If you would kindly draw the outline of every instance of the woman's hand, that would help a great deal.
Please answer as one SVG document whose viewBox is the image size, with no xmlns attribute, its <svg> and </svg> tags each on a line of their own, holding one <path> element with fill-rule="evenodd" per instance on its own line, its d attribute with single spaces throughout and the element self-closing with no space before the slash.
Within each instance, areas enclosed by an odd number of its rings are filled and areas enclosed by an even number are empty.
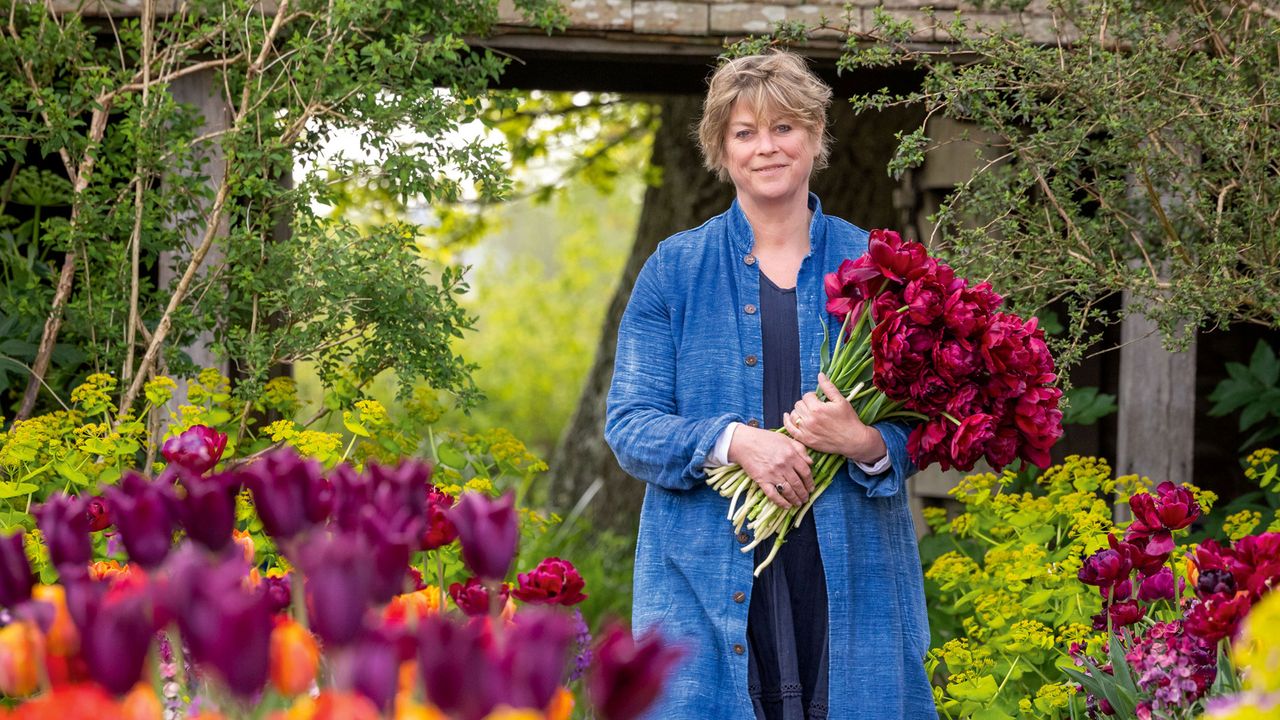
<svg viewBox="0 0 1280 720">
<path fill-rule="evenodd" d="M 752 427 L 742 424 L 734 430 L 728 454 L 729 461 L 742 467 L 772 502 L 784 508 L 798 507 L 807 501 L 813 488 L 810 466 L 813 461 L 803 444 L 780 433 Z"/>
<path fill-rule="evenodd" d="M 879 432 L 863 423 L 848 401 L 844 398 L 837 387 L 823 374 L 819 372 L 818 383 L 828 400 L 820 400 L 814 392 L 806 393 L 789 413 L 785 413 L 783 418 L 784 426 L 790 435 L 808 448 L 821 452 L 839 454 L 859 462 L 871 464 L 879 461 L 886 453 L 885 445 Z"/>
</svg>

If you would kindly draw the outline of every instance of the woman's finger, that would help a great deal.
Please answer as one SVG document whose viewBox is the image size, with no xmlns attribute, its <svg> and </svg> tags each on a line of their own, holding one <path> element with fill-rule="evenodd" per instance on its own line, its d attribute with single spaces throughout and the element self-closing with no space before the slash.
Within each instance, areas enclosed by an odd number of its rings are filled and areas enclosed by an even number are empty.
<svg viewBox="0 0 1280 720">
<path fill-rule="evenodd" d="M 839 389 L 825 374 L 820 372 L 818 376 L 818 385 L 823 391 L 829 401 L 838 405 L 848 403 Z"/>
</svg>

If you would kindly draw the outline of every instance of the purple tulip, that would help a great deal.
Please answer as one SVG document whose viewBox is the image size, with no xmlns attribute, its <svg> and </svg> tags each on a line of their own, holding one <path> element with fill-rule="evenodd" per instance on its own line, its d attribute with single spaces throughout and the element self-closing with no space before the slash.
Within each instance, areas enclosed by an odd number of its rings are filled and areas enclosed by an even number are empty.
<svg viewBox="0 0 1280 720">
<path fill-rule="evenodd" d="M 263 578 L 263 584 L 268 597 L 270 610 L 274 614 L 278 614 L 287 610 L 292 602 L 291 575 L 282 576 L 268 575 Z"/>
<path fill-rule="evenodd" d="M 1159 572 L 1141 579 L 1137 597 L 1144 602 L 1153 602 L 1157 600 L 1171 600 L 1175 598 L 1173 573 L 1169 567 L 1164 567 Z"/>
<path fill-rule="evenodd" d="M 655 630 L 648 632 L 637 642 L 625 628 L 616 625 L 605 630 L 594 652 L 594 662 L 588 672 L 587 683 L 588 693 L 601 720 L 631 720 L 641 715 L 660 695 L 668 675 L 683 655 L 683 651 L 664 642 Z"/>
<path fill-rule="evenodd" d="M 297 562 L 305 577 L 305 589 L 311 629 L 327 644 L 338 646 L 349 644 L 359 636 L 370 600 L 371 576 L 368 545 L 358 537 L 347 534 L 329 535 L 312 536 L 299 550 Z"/>
<path fill-rule="evenodd" d="M 34 513 L 48 549 L 52 563 L 57 567 L 88 565 L 92 556 L 92 548 L 89 536 L 90 523 L 85 501 L 77 497 L 70 497 L 58 491 L 34 509 Z"/>
<path fill-rule="evenodd" d="M 130 470 L 124 476 L 119 485 L 105 488 L 110 511 L 130 559 L 147 569 L 151 569 L 159 565 L 169 552 L 172 543 L 173 521 L 169 508 L 167 479 L 153 482 Z"/>
<path fill-rule="evenodd" d="M 505 578 L 516 552 L 518 539 L 518 524 L 514 506 L 514 495 L 510 492 L 495 500 L 479 493 L 466 493 L 449 512 L 449 518 L 457 528 L 464 562 L 476 575 L 486 579 L 501 580 Z"/>
<path fill-rule="evenodd" d="M 373 488 L 369 477 L 356 471 L 349 465 L 343 464 L 334 468 L 329 475 L 329 480 L 332 490 L 332 507 L 331 520 L 341 531 L 352 532 L 359 530 L 363 511 L 371 501 Z"/>
<path fill-rule="evenodd" d="M 1132 567 L 1131 563 L 1124 553 L 1114 550 L 1109 549 L 1098 551 L 1086 559 L 1078 574 L 1078 579 L 1083 583 L 1100 587 L 1111 587 L 1128 577 Z"/>
<path fill-rule="evenodd" d="M 104 584 L 86 579 L 68 584 L 68 605 L 81 638 L 81 654 L 92 678 L 113 694 L 122 695 L 130 691 L 140 679 L 155 627 L 152 619 L 151 600 L 143 589 L 135 588 L 120 592 L 107 593 Z"/>
<path fill-rule="evenodd" d="M 384 713 L 390 709 L 398 690 L 400 661 L 396 634 L 388 629 L 365 632 L 352 649 L 352 686 L 354 690 L 368 698 Z"/>
<path fill-rule="evenodd" d="M 531 609 L 516 614 L 514 625 L 505 637 L 504 651 L 501 663 L 507 694 L 503 701 L 513 707 L 546 708 L 564 678 L 570 647 L 577 631 L 569 617 L 551 610 Z"/>
<path fill-rule="evenodd" d="M 251 697 L 264 687 L 268 676 L 270 643 L 272 624 L 271 602 L 264 588 L 246 589 L 243 581 L 249 569 L 237 553 L 228 553 L 219 558 L 203 557 L 189 550 L 180 554 L 171 565 L 172 573 L 166 603 L 176 615 L 179 627 L 196 661 L 216 671 L 229 689 L 243 697 Z"/>
<path fill-rule="evenodd" d="M 293 449 L 285 447 L 267 454 L 241 472 L 243 483 L 252 492 L 256 510 L 266 532 L 278 541 L 291 539 L 313 523 L 308 516 L 308 498 L 319 492 L 325 482 L 318 462 L 300 457 Z"/>
<path fill-rule="evenodd" d="M 179 435 L 169 438 L 163 445 L 162 454 L 169 463 L 196 475 L 200 475 L 212 470 L 221 458 L 228 440 L 228 436 L 204 425 L 194 425 Z"/>
<path fill-rule="evenodd" d="M 393 597 L 404 592 L 405 582 L 412 551 L 416 548 L 421 535 L 421 524 L 413 522 L 414 519 L 399 515 L 388 520 L 370 516 L 364 517 L 363 534 L 371 555 L 366 559 L 369 565 L 371 583 L 369 587 L 369 594 L 372 601 L 379 604 L 385 604 Z"/>
<path fill-rule="evenodd" d="M 239 476 L 231 473 L 224 473 L 205 476 L 188 473 L 180 473 L 182 489 L 173 488 L 169 496 L 171 511 L 185 529 L 188 537 L 215 553 L 221 551 L 230 543 L 236 519 L 236 498 L 239 491 Z"/>
<path fill-rule="evenodd" d="M 1234 576 L 1229 569 L 1206 569 L 1201 571 L 1197 579 L 1196 590 L 1199 595 L 1206 596 L 1222 593 L 1229 595 L 1235 595 L 1237 586 Z"/>
<path fill-rule="evenodd" d="M 12 608 L 29 599 L 34 585 L 34 577 L 24 550 L 24 533 L 19 530 L 12 534 L 0 537 L 0 607 Z"/>
<path fill-rule="evenodd" d="M 484 623 L 456 623 L 444 615 L 436 614 L 422 618 L 419 628 L 418 663 L 428 701 L 450 717 L 462 720 L 481 720 L 500 702 L 503 691 L 500 674 L 496 662 L 486 649 L 490 639 L 485 637 Z"/>
<path fill-rule="evenodd" d="M 415 516 L 420 516 L 425 513 L 432 470 L 431 464 L 413 459 L 404 459 L 395 468 L 372 463 L 365 468 L 372 487 L 372 503 L 379 507 L 394 507 L 403 508 Z"/>
</svg>

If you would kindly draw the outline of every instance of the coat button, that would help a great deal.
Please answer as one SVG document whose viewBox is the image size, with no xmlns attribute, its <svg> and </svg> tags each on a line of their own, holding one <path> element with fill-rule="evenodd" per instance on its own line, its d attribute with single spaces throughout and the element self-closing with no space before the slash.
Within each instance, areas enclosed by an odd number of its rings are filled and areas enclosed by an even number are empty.
<svg viewBox="0 0 1280 720">
<path fill-rule="evenodd" d="M 745 364 L 748 366 L 755 366 L 758 361 L 756 355 L 748 355 L 745 359 Z"/>
<path fill-rule="evenodd" d="M 733 594 L 733 599 L 735 603 L 743 603 L 745 600 L 745 593 L 742 591 L 738 591 Z"/>
<path fill-rule="evenodd" d="M 749 420 L 746 424 L 750 427 L 755 428 L 760 428 L 760 421 L 754 418 Z"/>
<path fill-rule="evenodd" d="M 749 535 L 745 532 L 740 532 L 736 535 L 736 539 L 742 544 L 745 544 L 749 542 Z"/>
<path fill-rule="evenodd" d="M 756 261 L 755 255 L 751 254 L 747 254 L 744 258 L 744 263 L 749 266 L 754 265 Z"/>
<path fill-rule="evenodd" d="M 757 310 L 756 306 L 753 304 L 747 304 L 744 308 L 744 312 L 749 315 L 755 314 Z"/>
<path fill-rule="evenodd" d="M 743 655 L 745 652 L 745 647 L 741 644 L 734 644 L 733 648 L 733 652 L 738 655 Z"/>
</svg>

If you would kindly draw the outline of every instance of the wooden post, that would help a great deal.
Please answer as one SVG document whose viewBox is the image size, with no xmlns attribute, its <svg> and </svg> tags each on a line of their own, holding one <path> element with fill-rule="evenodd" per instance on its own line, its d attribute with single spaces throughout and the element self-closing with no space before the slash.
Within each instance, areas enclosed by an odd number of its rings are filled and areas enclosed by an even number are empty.
<svg viewBox="0 0 1280 720">
<path fill-rule="evenodd" d="M 1171 352 L 1162 347 L 1162 339 L 1154 324 L 1135 307 L 1136 299 L 1125 293 L 1123 303 L 1126 314 L 1121 327 L 1120 374 L 1118 393 L 1117 475 L 1136 474 L 1148 476 L 1155 484 L 1166 480 L 1176 483 L 1191 482 L 1193 466 L 1196 362 L 1194 338 L 1183 351 Z"/>
<path fill-rule="evenodd" d="M 208 70 L 177 78 L 168 89 L 176 101 L 196 107 L 204 118 L 204 124 L 196 135 L 225 130 L 229 127 L 229 109 L 213 71 Z M 182 349 L 199 368 L 214 367 L 225 375 L 229 372 L 226 360 L 216 358 L 211 349 L 214 338 L 211 332 L 206 331 L 194 338 L 191 343 Z M 210 185 L 215 188 L 221 185 L 225 173 L 226 165 L 220 137 L 205 142 L 200 154 L 203 173 L 208 175 Z M 190 250 L 162 253 L 159 270 L 159 288 L 166 288 L 174 282 L 190 258 Z M 200 242 L 205 229 L 199 220 L 209 208 L 202 206 L 194 217 L 179 218 L 180 230 L 189 245 L 193 247 Z M 187 402 L 187 384 L 184 379 L 174 378 L 177 383 L 171 407 L 179 407 Z M 206 268 L 218 265 L 221 255 L 221 249 L 216 244 L 210 251 L 204 264 Z M 227 221 L 222 220 L 223 230 Z"/>
</svg>

